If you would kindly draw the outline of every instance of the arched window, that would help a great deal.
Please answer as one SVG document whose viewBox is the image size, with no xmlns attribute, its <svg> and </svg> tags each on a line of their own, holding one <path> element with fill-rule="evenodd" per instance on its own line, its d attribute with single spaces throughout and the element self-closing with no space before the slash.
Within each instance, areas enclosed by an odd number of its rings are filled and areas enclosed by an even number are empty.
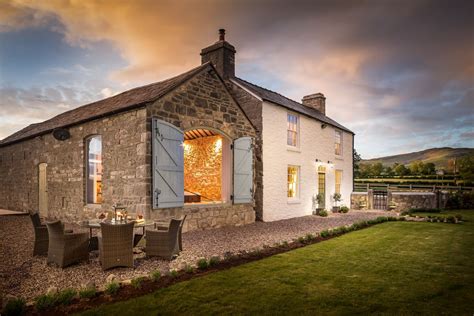
<svg viewBox="0 0 474 316">
<path fill-rule="evenodd" d="M 102 203 L 102 140 L 100 135 L 96 135 L 91 137 L 87 139 L 86 145 L 87 151 L 86 160 L 86 174 L 87 178 L 86 187 L 86 200 L 88 204 L 98 204 Z"/>
</svg>

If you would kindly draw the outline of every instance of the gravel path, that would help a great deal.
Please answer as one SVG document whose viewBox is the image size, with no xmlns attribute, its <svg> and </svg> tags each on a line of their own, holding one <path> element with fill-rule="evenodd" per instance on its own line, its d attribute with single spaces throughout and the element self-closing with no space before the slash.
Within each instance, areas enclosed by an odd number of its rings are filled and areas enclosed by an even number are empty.
<svg viewBox="0 0 474 316">
<path fill-rule="evenodd" d="M 286 241 L 290 242 L 309 233 L 314 234 L 328 228 L 351 224 L 358 221 L 371 219 L 382 215 L 387 216 L 389 212 L 366 212 L 352 211 L 346 214 L 332 214 L 326 218 L 314 216 L 309 216 L 273 222 L 258 222 L 240 227 L 228 227 L 204 231 L 194 231 L 183 234 L 183 245 L 184 251 L 174 260 L 170 262 L 157 259 L 145 259 L 144 254 L 139 249 L 135 255 L 135 268 L 117 268 L 106 271 L 102 271 L 96 251 L 90 254 L 90 262 L 78 264 L 62 269 L 47 265 L 45 257 L 32 257 L 34 235 L 29 216 L 0 216 L 0 291 L 2 295 L 9 295 L 20 296 L 31 299 L 45 292 L 51 287 L 61 289 L 71 287 L 77 288 L 87 284 L 93 280 L 97 286 L 104 286 L 108 275 L 113 274 L 120 280 L 130 279 L 138 276 L 147 275 L 152 271 L 158 269 L 164 272 L 174 269 L 183 268 L 185 264 L 195 265 L 198 259 L 204 257 L 218 256 L 222 258 L 227 253 L 235 253 L 254 250 Z M 72 225 L 65 225 L 75 231 L 82 231 L 79 227 Z"/>
</svg>

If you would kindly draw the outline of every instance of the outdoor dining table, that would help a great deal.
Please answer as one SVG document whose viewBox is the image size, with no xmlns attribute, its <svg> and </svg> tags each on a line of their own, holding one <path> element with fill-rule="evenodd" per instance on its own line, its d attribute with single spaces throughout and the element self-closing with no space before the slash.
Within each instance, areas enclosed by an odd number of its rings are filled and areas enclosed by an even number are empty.
<svg viewBox="0 0 474 316">
<path fill-rule="evenodd" d="M 97 237 L 93 237 L 92 233 L 93 229 L 101 229 L 100 223 L 106 223 L 114 225 L 120 225 L 128 223 L 133 220 L 114 221 L 108 220 L 92 219 L 94 220 L 83 221 L 79 223 L 83 227 L 89 228 L 90 236 L 90 242 L 89 249 L 90 251 L 94 250 L 98 250 L 98 241 Z M 143 234 L 134 234 L 134 247 L 139 243 L 141 239 L 145 234 L 145 228 L 148 226 L 154 226 L 156 221 L 146 219 L 144 220 L 136 220 L 135 223 L 134 228 L 143 228 Z"/>
</svg>

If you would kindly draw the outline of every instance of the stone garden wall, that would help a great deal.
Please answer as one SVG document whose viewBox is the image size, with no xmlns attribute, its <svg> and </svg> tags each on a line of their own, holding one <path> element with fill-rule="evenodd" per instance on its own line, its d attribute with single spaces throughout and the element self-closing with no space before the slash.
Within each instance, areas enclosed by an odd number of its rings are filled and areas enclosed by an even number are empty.
<svg viewBox="0 0 474 316">
<path fill-rule="evenodd" d="M 387 203 L 388 209 L 399 212 L 411 209 L 432 208 L 441 208 L 445 207 L 447 199 L 447 193 L 439 192 L 399 192 L 389 191 L 387 195 Z M 361 210 L 373 209 L 373 195 L 370 189 L 369 192 L 353 192 L 351 195 L 351 208 Z"/>
<path fill-rule="evenodd" d="M 390 192 L 389 197 L 389 205 L 393 205 L 392 210 L 399 212 L 404 211 L 410 209 L 433 208 L 437 208 L 436 194 L 432 192 Z"/>
<path fill-rule="evenodd" d="M 362 210 L 367 210 L 369 206 L 368 203 L 368 196 L 367 192 L 353 192 L 351 195 L 351 209 Z"/>
</svg>

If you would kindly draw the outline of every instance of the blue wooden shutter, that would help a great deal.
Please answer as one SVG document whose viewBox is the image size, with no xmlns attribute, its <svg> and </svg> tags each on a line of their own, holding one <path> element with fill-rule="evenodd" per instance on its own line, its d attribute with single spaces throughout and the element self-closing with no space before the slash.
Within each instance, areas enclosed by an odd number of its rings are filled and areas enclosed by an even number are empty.
<svg viewBox="0 0 474 316">
<path fill-rule="evenodd" d="M 233 178 L 234 182 L 234 203 L 248 203 L 252 202 L 253 194 L 253 151 L 252 138 L 248 137 L 242 137 L 234 141 L 234 174 Z"/>
<path fill-rule="evenodd" d="M 152 129 L 153 179 L 153 208 L 162 208 L 179 207 L 184 205 L 184 150 L 182 145 L 184 138 L 183 132 L 176 127 L 166 122 L 154 118 L 152 121 Z"/>
</svg>

